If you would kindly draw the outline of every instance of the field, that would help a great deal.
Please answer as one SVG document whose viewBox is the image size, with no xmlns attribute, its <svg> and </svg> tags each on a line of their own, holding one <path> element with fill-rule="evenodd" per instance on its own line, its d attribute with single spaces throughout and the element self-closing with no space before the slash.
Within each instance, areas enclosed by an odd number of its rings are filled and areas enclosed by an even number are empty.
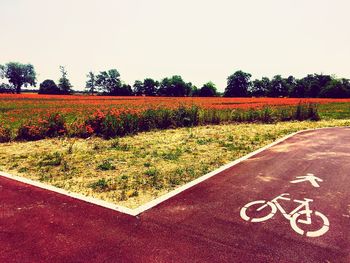
<svg viewBox="0 0 350 263">
<path fill-rule="evenodd" d="M 195 105 L 203 109 L 226 110 L 243 109 L 241 110 L 254 109 L 261 109 L 266 106 L 275 107 L 295 106 L 299 103 L 316 103 L 321 105 L 320 110 L 321 117 L 339 117 L 350 116 L 350 99 L 324 99 L 312 98 L 308 99 L 290 98 L 196 98 L 190 97 L 180 98 L 158 97 L 115 97 L 93 96 L 66 96 L 48 95 L 26 94 L 19 95 L 7 94 L 0 94 L 0 122 L 11 127 L 19 127 L 21 123 L 41 118 L 51 113 L 59 113 L 67 118 L 68 122 L 72 122 L 78 119 L 86 118 L 98 110 L 104 111 L 112 109 L 129 110 L 140 112 L 150 109 L 157 109 L 161 108 L 174 109 L 182 105 L 187 106 Z"/>
<path fill-rule="evenodd" d="M 0 122 L 3 128 L 10 131 L 11 141 L 0 144 L 0 170 L 26 177 L 69 190 L 134 208 L 225 164 L 295 131 L 312 128 L 350 125 L 350 99 L 335 100 L 331 99 L 247 98 L 197 98 L 129 97 L 63 96 L 40 96 L 33 94 L 24 95 L 0 95 Z M 14 141 L 16 132 L 23 131 L 27 127 L 34 127 L 36 132 L 46 129 L 42 137 L 28 137 L 30 141 Z M 77 123 L 85 124 L 84 129 L 91 128 L 94 132 L 76 136 L 71 132 Z M 300 113 L 300 104 L 317 103 L 317 112 L 312 108 L 304 108 L 306 115 Z M 47 125 L 52 122 L 56 130 L 65 130 L 52 136 Z M 101 129 L 112 126 L 118 133 Z M 319 116 L 321 121 L 308 120 Z M 164 126 L 164 119 L 168 120 L 169 124 Z"/>
<path fill-rule="evenodd" d="M 306 120 L 318 120 L 320 116 L 328 118 L 343 118 L 349 116 L 349 99 L 336 100 L 332 99 L 259 98 L 178 98 L 156 97 L 113 97 L 91 96 L 47 96 L 32 94 L 24 95 L 0 95 L 0 142 L 15 140 L 21 141 L 25 140 L 29 141 L 57 137 L 73 137 L 84 138 L 95 136 L 106 138 L 120 137 L 146 131 L 213 124 L 232 123 L 250 123 L 255 122 L 270 123 L 279 121 Z M 318 114 L 315 104 L 320 105 Z"/>
</svg>

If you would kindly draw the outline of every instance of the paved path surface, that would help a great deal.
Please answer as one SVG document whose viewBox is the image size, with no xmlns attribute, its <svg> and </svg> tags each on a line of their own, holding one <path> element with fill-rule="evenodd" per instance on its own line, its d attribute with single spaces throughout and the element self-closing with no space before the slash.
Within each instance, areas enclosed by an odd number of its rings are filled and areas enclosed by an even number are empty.
<svg viewBox="0 0 350 263">
<path fill-rule="evenodd" d="M 0 262 L 350 262 L 350 128 L 334 128 L 301 133 L 185 191 L 136 217 L 116 212 L 61 195 L 0 177 Z M 306 201 L 312 211 L 311 218 L 312 224 L 308 225 L 296 220 L 306 218 L 305 213 L 294 217 L 295 226 L 281 213 L 280 207 L 289 212 L 299 205 L 294 200 L 304 200 L 306 197 L 314 201 Z M 283 193 L 288 193 L 291 200 L 278 199 L 257 212 L 263 203 L 245 206 L 255 200 L 271 200 Z M 269 220 L 252 223 L 251 219 L 268 217 L 271 211 L 276 213 Z M 307 233 L 323 234 L 317 237 L 307 237 Z M 295 231 L 299 229 L 305 231 L 303 236 Z M 248 221 L 244 220 L 241 215 L 248 217 Z"/>
</svg>

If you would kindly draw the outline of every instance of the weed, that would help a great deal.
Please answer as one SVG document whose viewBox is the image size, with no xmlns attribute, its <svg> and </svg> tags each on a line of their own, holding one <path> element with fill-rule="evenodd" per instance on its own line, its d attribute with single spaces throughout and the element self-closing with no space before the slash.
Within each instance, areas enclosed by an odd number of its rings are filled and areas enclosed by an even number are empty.
<svg viewBox="0 0 350 263">
<path fill-rule="evenodd" d="M 122 201 L 128 200 L 126 199 L 128 198 L 125 190 L 122 190 L 119 196 L 119 200 Z"/>
<path fill-rule="evenodd" d="M 162 154 L 162 158 L 166 160 L 174 160 L 172 161 L 178 160 L 180 156 L 181 156 L 183 152 L 180 148 L 176 148 L 175 150 L 172 150 L 166 153 L 164 153 Z"/>
<path fill-rule="evenodd" d="M 145 172 L 145 176 L 146 175 L 149 177 L 153 177 L 158 175 L 158 170 L 155 168 L 149 168 L 151 169 L 147 169 Z"/>
<path fill-rule="evenodd" d="M 20 173 L 24 173 L 28 171 L 28 168 L 27 167 L 23 167 L 19 169 L 18 172 Z"/>
<path fill-rule="evenodd" d="M 66 172 L 70 170 L 68 163 L 66 160 L 63 160 L 62 165 L 62 169 L 60 169 L 64 172 Z"/>
<path fill-rule="evenodd" d="M 38 166 L 40 167 L 47 166 L 58 166 L 62 163 L 63 159 L 63 158 L 62 154 L 58 152 L 54 152 L 53 154 L 47 154 L 38 162 Z"/>
<path fill-rule="evenodd" d="M 107 159 L 108 160 L 105 160 L 100 164 L 97 166 L 98 171 L 99 170 L 105 171 L 110 170 L 115 170 L 116 168 L 111 162 L 111 160 Z"/>
<path fill-rule="evenodd" d="M 70 142 L 67 152 L 67 154 L 72 154 L 73 152 L 73 147 L 75 143 L 75 139 L 71 144 Z"/>
<path fill-rule="evenodd" d="M 101 150 L 102 149 L 100 145 L 101 144 L 95 143 L 94 142 L 92 149 L 95 151 Z"/>
<path fill-rule="evenodd" d="M 114 139 L 111 144 L 111 149 L 123 151 L 128 151 L 132 148 L 129 145 L 125 144 L 121 144 L 118 139 Z"/>
<path fill-rule="evenodd" d="M 10 168 L 10 169 L 14 169 L 20 166 L 19 165 L 18 163 L 14 163 Z"/>
<path fill-rule="evenodd" d="M 209 139 L 199 139 L 195 142 L 197 142 L 197 144 L 201 145 L 205 145 L 210 143 L 214 140 L 211 138 L 207 138 Z"/>
<path fill-rule="evenodd" d="M 94 190 L 97 191 L 105 191 L 109 189 L 108 184 L 107 180 L 106 180 L 103 178 L 95 182 L 90 184 L 89 186 Z"/>
<path fill-rule="evenodd" d="M 121 178 L 123 180 L 128 180 L 130 178 L 126 175 L 122 175 Z"/>
</svg>

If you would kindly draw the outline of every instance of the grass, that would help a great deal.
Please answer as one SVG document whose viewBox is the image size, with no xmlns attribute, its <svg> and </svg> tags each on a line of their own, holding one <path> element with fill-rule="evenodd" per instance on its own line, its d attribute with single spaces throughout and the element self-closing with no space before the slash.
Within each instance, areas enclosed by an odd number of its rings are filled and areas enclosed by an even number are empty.
<svg viewBox="0 0 350 263">
<path fill-rule="evenodd" d="M 71 191 L 98 198 L 124 206 L 134 208 L 199 177 L 225 164 L 249 153 L 295 131 L 312 128 L 350 125 L 350 120 L 324 120 L 316 122 L 284 122 L 273 124 L 237 124 L 204 126 L 171 130 L 154 131 L 112 140 L 104 140 L 99 138 L 81 139 L 49 139 L 32 142 L 16 142 L 0 144 L 0 170 L 46 183 Z"/>
<path fill-rule="evenodd" d="M 318 105 L 318 111 L 322 119 L 350 119 L 350 103 L 341 103 L 337 102 L 339 103 L 322 104 Z"/>
</svg>

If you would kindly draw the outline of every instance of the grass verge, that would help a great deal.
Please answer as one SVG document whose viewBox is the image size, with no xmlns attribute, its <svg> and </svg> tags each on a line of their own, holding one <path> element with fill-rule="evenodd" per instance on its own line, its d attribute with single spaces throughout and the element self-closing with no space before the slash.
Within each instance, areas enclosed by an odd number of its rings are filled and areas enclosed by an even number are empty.
<svg viewBox="0 0 350 263">
<path fill-rule="evenodd" d="M 104 140 L 99 138 L 79 139 L 66 138 L 62 139 L 48 139 L 31 142 L 16 142 L 0 144 L 0 170 L 13 174 L 39 181 L 71 191 L 94 197 L 128 207 L 134 208 L 199 177 L 219 167 L 268 144 L 290 133 L 304 129 L 340 126 L 350 126 L 350 120 L 325 120 L 316 122 L 284 122 L 272 124 L 237 124 L 202 126 L 191 128 L 184 128 L 172 130 L 154 131 L 112 140 Z"/>
</svg>

